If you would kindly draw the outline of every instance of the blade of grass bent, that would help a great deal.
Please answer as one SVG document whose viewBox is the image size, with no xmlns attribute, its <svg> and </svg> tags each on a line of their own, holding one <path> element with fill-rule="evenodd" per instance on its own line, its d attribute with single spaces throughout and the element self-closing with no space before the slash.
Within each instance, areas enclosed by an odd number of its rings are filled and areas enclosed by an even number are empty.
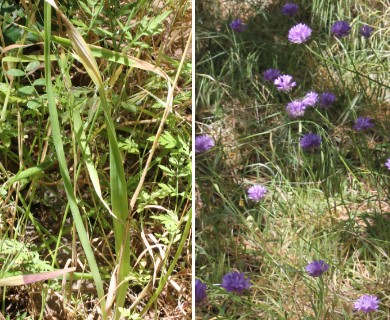
<svg viewBox="0 0 390 320">
<path fill-rule="evenodd" d="M 45 74 L 49 112 L 50 121 L 52 126 L 52 136 L 59 163 L 60 172 L 64 182 L 64 186 L 79 238 L 83 248 L 93 276 L 101 306 L 103 319 L 107 319 L 105 311 L 105 302 L 103 285 L 97 264 L 90 244 L 88 236 L 84 227 L 80 212 L 77 203 L 66 162 L 63 146 L 60 127 L 51 80 L 50 40 L 51 34 L 51 7 L 45 2 L 44 18 L 45 32 L 44 42 L 45 66 Z"/>
<path fill-rule="evenodd" d="M 87 143 L 87 139 L 82 125 L 82 121 L 80 113 L 80 110 L 74 110 L 73 115 L 73 122 L 76 134 L 77 141 L 80 145 L 84 155 L 84 161 L 86 165 L 92 184 L 97 195 L 99 199 L 104 206 L 107 210 L 113 217 L 117 219 L 117 218 L 112 211 L 104 199 L 102 194 L 99 180 L 97 171 L 93 163 L 90 149 Z"/>
<path fill-rule="evenodd" d="M 125 224 L 128 214 L 127 185 L 126 184 L 124 169 L 116 137 L 114 125 L 109 110 L 104 85 L 96 62 L 88 46 L 81 35 L 78 31 L 56 5 L 53 0 L 44 0 L 53 6 L 65 23 L 72 46 L 89 75 L 97 87 L 107 127 L 107 134 L 109 141 L 110 169 L 110 181 L 112 212 L 118 219 L 113 219 L 115 242 L 116 258 L 118 267 L 117 278 L 117 283 L 121 283 L 117 290 L 116 303 L 116 311 L 113 319 L 119 319 L 120 315 L 119 308 L 123 307 L 125 300 L 128 287 L 128 281 L 123 281 L 129 273 L 130 265 L 130 240 L 125 231 Z"/>
<path fill-rule="evenodd" d="M 34 274 L 27 274 L 9 277 L 2 279 L 0 279 L 0 286 L 16 286 L 25 285 L 54 278 L 55 278 L 70 272 L 73 272 L 77 269 L 74 267 L 70 267 L 72 268 L 68 268 L 50 271 Z"/>
</svg>

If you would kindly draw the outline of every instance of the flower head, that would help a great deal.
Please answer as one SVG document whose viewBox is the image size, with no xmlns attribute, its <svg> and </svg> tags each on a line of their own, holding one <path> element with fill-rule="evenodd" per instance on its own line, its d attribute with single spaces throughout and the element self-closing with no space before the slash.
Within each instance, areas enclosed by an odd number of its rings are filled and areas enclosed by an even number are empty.
<svg viewBox="0 0 390 320">
<path fill-rule="evenodd" d="M 307 265 L 305 268 L 306 272 L 311 276 L 315 277 L 319 277 L 320 276 L 329 269 L 329 265 L 322 260 L 315 260 Z"/>
<path fill-rule="evenodd" d="M 345 36 L 349 35 L 351 28 L 349 24 L 345 21 L 338 21 L 334 23 L 331 28 L 331 33 L 335 36 L 339 38 L 345 37 Z"/>
<path fill-rule="evenodd" d="M 248 198 L 256 202 L 260 201 L 265 195 L 267 192 L 267 188 L 261 185 L 254 185 L 249 188 L 247 192 L 248 194 Z"/>
<path fill-rule="evenodd" d="M 306 25 L 301 23 L 296 25 L 289 30 L 288 36 L 288 40 L 293 43 L 298 43 L 298 44 L 306 42 L 310 37 L 312 32 L 312 30 Z"/>
<path fill-rule="evenodd" d="M 322 140 L 320 136 L 316 134 L 312 133 L 307 133 L 309 134 L 305 134 L 300 140 L 300 144 L 303 149 L 308 150 L 312 150 L 312 149 L 320 147 Z"/>
<path fill-rule="evenodd" d="M 196 305 L 200 305 L 206 298 L 207 296 L 206 288 L 207 286 L 199 280 L 197 279 L 195 282 L 195 303 Z"/>
<path fill-rule="evenodd" d="M 304 115 L 306 108 L 305 103 L 304 105 L 303 101 L 296 100 L 287 104 L 286 109 L 286 110 L 291 118 L 294 118 L 301 117 Z"/>
<path fill-rule="evenodd" d="M 379 300 L 376 296 L 372 295 L 364 295 L 357 299 L 354 303 L 354 309 L 357 311 L 362 311 L 366 313 L 377 310 L 379 306 Z"/>
<path fill-rule="evenodd" d="M 244 23 L 239 19 L 235 19 L 230 23 L 230 27 L 236 32 L 240 33 L 245 31 L 247 29 L 247 25 Z"/>
<path fill-rule="evenodd" d="M 299 6 L 297 4 L 293 3 L 287 3 L 282 7 L 281 11 L 284 16 L 293 16 L 297 14 L 299 9 Z"/>
<path fill-rule="evenodd" d="M 363 130 L 370 129 L 368 128 L 374 127 L 374 123 L 373 123 L 371 118 L 369 117 L 360 117 L 356 119 L 355 124 L 353 127 L 354 129 L 358 131 Z"/>
<path fill-rule="evenodd" d="M 389 171 L 390 169 L 390 158 L 388 158 L 386 163 L 385 164 L 385 165 Z"/>
<path fill-rule="evenodd" d="M 336 100 L 336 96 L 332 93 L 328 92 L 323 92 L 320 97 L 319 100 L 320 105 L 325 108 L 327 108 L 331 106 Z"/>
<path fill-rule="evenodd" d="M 363 25 L 360 30 L 360 33 L 363 37 L 368 38 L 370 37 L 373 31 L 373 28 L 367 25 Z"/>
<path fill-rule="evenodd" d="M 281 75 L 281 73 L 278 69 L 270 68 L 263 72 L 263 76 L 265 81 L 272 81 L 272 82 L 276 79 Z"/>
<path fill-rule="evenodd" d="M 281 75 L 276 79 L 274 80 L 274 84 L 277 88 L 278 91 L 288 92 L 289 91 L 295 86 L 296 86 L 296 82 L 293 81 L 293 77 L 289 75 Z"/>
<path fill-rule="evenodd" d="M 207 135 L 200 135 L 195 138 L 195 152 L 198 153 L 204 152 L 209 150 L 210 149 L 215 146 L 215 144 L 214 139 Z"/>
<path fill-rule="evenodd" d="M 313 91 L 309 92 L 308 92 L 302 100 L 302 102 L 305 106 L 309 106 L 313 107 L 318 101 L 319 97 L 317 93 Z"/>
<path fill-rule="evenodd" d="M 245 277 L 244 273 L 234 271 L 223 276 L 222 281 L 221 287 L 222 287 L 229 292 L 235 292 L 238 294 L 242 294 L 242 293 L 245 289 L 249 289 L 251 285 L 249 278 L 245 278 Z"/>
</svg>

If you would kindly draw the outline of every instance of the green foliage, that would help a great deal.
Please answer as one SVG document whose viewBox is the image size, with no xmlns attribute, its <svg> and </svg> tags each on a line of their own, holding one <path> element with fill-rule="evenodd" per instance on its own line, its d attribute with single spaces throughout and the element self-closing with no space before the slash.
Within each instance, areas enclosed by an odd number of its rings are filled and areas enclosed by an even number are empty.
<svg viewBox="0 0 390 320">
<path fill-rule="evenodd" d="M 38 252 L 31 250 L 30 246 L 23 243 L 15 240 L 5 239 L 0 244 L 1 253 L 0 260 L 6 261 L 6 267 L 1 270 L 3 272 L 2 277 L 6 277 L 8 272 L 15 276 L 15 271 L 23 270 L 24 273 L 35 273 L 52 270 L 50 263 L 41 259 Z"/>
<path fill-rule="evenodd" d="M 160 293 L 167 284 L 170 276 L 190 268 L 178 259 L 187 244 L 189 213 L 191 197 L 190 123 L 183 121 L 184 110 L 180 109 L 168 113 L 168 120 L 163 119 L 165 109 L 172 106 L 167 99 L 171 85 L 181 90 L 173 94 L 173 103 L 186 106 L 191 104 L 191 61 L 185 49 L 190 27 L 181 23 L 189 17 L 189 5 L 181 1 L 171 1 L 158 8 L 152 1 L 129 2 L 119 6 L 114 2 L 87 0 L 62 2 L 60 9 L 76 27 L 89 46 L 93 57 L 98 63 L 97 72 L 91 74 L 92 66 L 80 63 L 83 57 L 79 50 L 75 55 L 70 32 L 65 30 L 64 20 L 58 23 L 56 14 L 48 16 L 52 23 L 43 24 L 43 1 L 26 6 L 8 0 L 0 3 L 1 29 L 6 36 L 5 45 L 16 43 L 22 45 L 33 43 L 38 45 L 12 48 L 3 54 L 0 75 L 0 183 L 1 238 L 7 241 L 15 241 L 22 244 L 33 242 L 18 254 L 3 254 L 1 273 L 47 270 L 62 267 L 71 258 L 84 266 L 83 273 L 70 275 L 69 280 L 93 284 L 100 294 L 71 291 L 69 286 L 65 295 L 72 303 L 74 317 L 87 318 L 84 303 L 104 303 L 110 279 L 117 278 L 121 292 L 116 292 L 113 308 L 118 308 L 128 294 L 138 296 L 140 288 L 158 287 L 160 291 L 143 291 L 136 303 L 147 307 L 140 312 L 139 306 L 125 312 L 132 320 L 145 317 L 154 304 L 166 303 L 166 307 L 156 315 L 163 317 L 175 312 L 179 293 L 165 299 Z M 40 306 L 31 304 L 31 287 L 25 291 L 14 289 L 27 301 L 28 307 L 19 305 L 7 298 L 3 299 L 2 310 L 10 310 L 12 319 L 26 311 L 25 316 L 42 314 L 43 319 L 49 315 Z M 158 245 L 167 246 L 165 259 L 155 271 L 149 262 L 160 257 L 158 252 L 151 251 L 138 262 L 138 255 L 145 251 L 144 243 L 138 240 L 143 232 L 152 234 L 158 227 Z M 157 204 L 172 215 L 172 221 L 155 219 L 148 213 L 152 204 Z M 161 143 L 151 150 L 160 123 L 165 121 L 166 128 L 161 138 Z M 52 286 L 48 295 L 55 295 L 63 288 Z M 129 211 L 127 206 L 132 196 L 137 200 Z M 149 167 L 145 167 L 150 153 L 154 155 Z M 168 168 L 172 174 L 167 176 L 159 165 Z M 188 275 L 182 285 L 187 288 L 190 280 Z M 103 319 L 105 307 L 101 306 L 103 313 L 95 316 Z M 90 80 L 102 79 L 98 86 Z M 43 39 L 52 45 L 41 46 Z M 145 180 L 140 182 L 141 175 L 146 172 Z M 177 76 L 178 84 L 171 81 Z M 182 58 L 184 70 L 180 70 Z"/>
<path fill-rule="evenodd" d="M 134 320 L 142 320 L 143 318 L 141 317 L 139 313 L 134 313 L 129 310 L 130 309 L 120 308 L 119 310 L 121 314 L 122 317 L 125 317 L 125 319 Z"/>
</svg>

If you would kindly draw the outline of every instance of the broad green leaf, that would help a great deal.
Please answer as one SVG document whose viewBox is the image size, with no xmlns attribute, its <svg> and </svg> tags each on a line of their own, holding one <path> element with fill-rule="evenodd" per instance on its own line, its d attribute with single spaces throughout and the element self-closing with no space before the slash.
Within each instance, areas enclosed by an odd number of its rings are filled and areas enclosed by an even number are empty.
<svg viewBox="0 0 390 320">
<path fill-rule="evenodd" d="M 46 85 L 45 78 L 38 78 L 40 79 L 36 79 L 33 83 L 33 86 L 44 86 Z"/>
<path fill-rule="evenodd" d="M 38 61 L 33 61 L 29 63 L 28 64 L 25 68 L 25 71 L 28 72 L 33 70 L 40 66 L 41 63 Z"/>
<path fill-rule="evenodd" d="M 42 106 L 42 102 L 34 99 L 27 101 L 27 107 L 32 110 L 36 110 L 40 107 Z"/>
<path fill-rule="evenodd" d="M 21 87 L 17 90 L 19 94 L 26 96 L 30 96 L 34 94 L 35 92 L 35 90 L 33 86 L 23 86 L 25 87 Z"/>
<path fill-rule="evenodd" d="M 17 69 L 10 69 L 6 72 L 8 76 L 18 77 L 25 76 L 26 74 L 23 70 Z"/>
</svg>

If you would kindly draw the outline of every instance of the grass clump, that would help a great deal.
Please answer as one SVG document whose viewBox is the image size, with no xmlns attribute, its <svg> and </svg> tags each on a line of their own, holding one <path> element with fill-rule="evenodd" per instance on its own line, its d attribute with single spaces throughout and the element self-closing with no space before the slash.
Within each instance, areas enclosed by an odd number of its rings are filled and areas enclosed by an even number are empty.
<svg viewBox="0 0 390 320">
<path fill-rule="evenodd" d="M 196 241 L 197 315 L 199 319 L 340 319 L 365 318 L 369 313 L 372 319 L 388 319 L 389 285 L 388 276 L 390 245 L 387 226 L 390 212 L 389 191 L 389 115 L 388 48 L 386 38 L 389 11 L 383 1 L 294 1 L 299 10 L 284 8 L 285 3 L 264 0 L 255 4 L 245 1 L 230 1 L 219 4 L 223 10 L 213 10 L 209 1 L 201 1 L 197 3 L 196 88 L 197 152 L 196 160 L 197 200 Z M 226 285 L 225 276 L 234 272 L 241 273 L 234 284 L 243 290 L 233 292 Z M 338 21 L 345 21 L 335 31 L 333 26 Z M 242 279 L 250 279 L 250 285 Z"/>
<path fill-rule="evenodd" d="M 27 274 L 36 277 L 44 271 L 55 272 L 46 275 L 45 280 L 56 277 L 62 269 L 69 274 L 62 284 L 56 280 L 25 282 L 22 287 L 2 286 L 1 312 L 8 318 L 43 319 L 50 317 L 81 319 L 90 317 L 102 319 L 126 317 L 132 319 L 186 317 L 191 313 L 189 300 L 190 260 L 182 258 L 190 246 L 189 235 L 191 223 L 191 172 L 190 149 L 191 125 L 187 117 L 191 106 L 191 67 L 189 47 L 191 40 L 191 8 L 189 3 L 181 1 L 158 4 L 147 1 L 133 3 L 125 2 L 69 1 L 58 7 L 52 0 L 34 3 L 5 1 L 0 8 L 3 18 L 0 84 L 1 88 L 0 158 L 1 277 L 10 282 L 10 277 Z M 25 263 L 28 254 L 35 263 Z"/>
</svg>

